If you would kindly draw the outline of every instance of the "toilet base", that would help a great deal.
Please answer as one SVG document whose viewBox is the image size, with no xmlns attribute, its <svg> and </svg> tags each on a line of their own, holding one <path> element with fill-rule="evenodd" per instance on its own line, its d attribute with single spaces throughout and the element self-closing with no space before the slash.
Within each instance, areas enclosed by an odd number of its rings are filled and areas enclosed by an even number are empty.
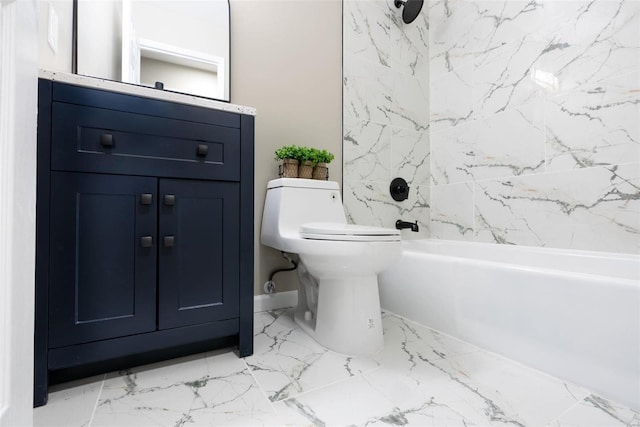
<svg viewBox="0 0 640 427">
<path fill-rule="evenodd" d="M 383 350 L 383 332 L 378 287 L 377 275 L 332 279 L 319 279 L 316 315 L 312 316 L 304 298 L 299 298 L 298 307 L 294 316 L 296 323 L 309 335 L 322 345 L 334 351 L 349 355 L 371 355 Z M 306 285 L 301 283 L 301 288 Z"/>
</svg>

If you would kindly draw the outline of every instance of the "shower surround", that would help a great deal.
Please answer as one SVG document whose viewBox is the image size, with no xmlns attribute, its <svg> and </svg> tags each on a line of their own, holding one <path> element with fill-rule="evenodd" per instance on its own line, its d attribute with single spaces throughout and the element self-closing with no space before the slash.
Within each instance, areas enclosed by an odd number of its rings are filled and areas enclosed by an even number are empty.
<svg viewBox="0 0 640 427">
<path fill-rule="evenodd" d="M 426 2 L 420 17 L 411 25 L 402 24 L 399 11 L 389 1 L 344 1 L 344 203 L 350 218 L 359 223 L 393 227 L 396 218 L 419 221 L 423 237 L 509 244 L 636 253 L 640 252 L 640 16 L 640 2 L 632 0 L 563 1 L 557 0 L 533 1 L 505 0 L 492 1 L 458 0 Z M 411 199 L 395 203 L 388 194 L 389 180 L 400 175 L 411 185 Z"/>
<path fill-rule="evenodd" d="M 420 232 L 403 231 L 403 237 L 428 236 L 430 194 L 428 76 L 429 58 L 426 4 L 418 18 L 412 24 L 403 24 L 400 11 L 388 0 L 344 0 L 343 99 L 343 183 L 345 213 L 351 222 L 366 225 L 393 227 L 397 219 L 419 222 Z M 392 179 L 398 176 L 408 180 L 410 188 L 409 199 L 402 202 L 394 202 L 389 193 L 389 186 Z"/>
<path fill-rule="evenodd" d="M 562 1 L 479 1 L 454 0 L 431 2 L 430 12 L 431 204 L 431 238 L 537 246 L 637 253 L 640 247 L 640 2 L 632 0 Z"/>
</svg>

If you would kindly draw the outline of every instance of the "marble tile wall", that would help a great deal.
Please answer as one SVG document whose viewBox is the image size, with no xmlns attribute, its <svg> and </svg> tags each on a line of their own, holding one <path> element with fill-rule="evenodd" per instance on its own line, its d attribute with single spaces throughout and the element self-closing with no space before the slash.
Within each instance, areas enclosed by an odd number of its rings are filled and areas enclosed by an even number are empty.
<svg viewBox="0 0 640 427">
<path fill-rule="evenodd" d="M 430 2 L 429 13 L 430 31 L 430 84 L 431 238 L 635 253 L 640 252 L 640 2 L 636 0 L 532 0 L 438 0 Z"/>
<path fill-rule="evenodd" d="M 414 24 L 403 24 L 398 10 L 387 0 L 344 0 L 344 205 L 351 222 L 392 227 L 396 219 L 419 220 L 422 237 L 635 253 L 640 252 L 640 2 L 634 0 L 434 0 L 428 3 Z M 393 202 L 388 191 L 389 181 L 396 176 L 403 176 L 412 186 L 409 201 Z M 404 237 L 418 237 L 407 231 Z"/>
<path fill-rule="evenodd" d="M 396 9 L 391 0 L 344 0 L 343 37 L 343 186 L 345 210 L 350 221 L 358 224 L 393 227 L 396 220 L 419 221 L 420 233 L 403 232 L 404 237 L 428 236 L 430 188 L 429 107 L 429 35 L 426 4 L 418 18 L 412 24 L 403 24 L 400 10 Z M 407 180 L 410 187 L 409 200 L 395 202 L 388 193 L 391 180 L 398 176 Z"/>
</svg>

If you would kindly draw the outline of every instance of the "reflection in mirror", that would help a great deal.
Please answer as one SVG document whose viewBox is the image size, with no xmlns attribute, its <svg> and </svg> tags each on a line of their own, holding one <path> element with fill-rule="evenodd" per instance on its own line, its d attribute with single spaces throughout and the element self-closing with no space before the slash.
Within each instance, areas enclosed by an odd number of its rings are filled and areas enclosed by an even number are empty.
<svg viewBox="0 0 640 427">
<path fill-rule="evenodd" d="M 76 0 L 76 73 L 113 80 L 153 87 L 160 81 L 164 89 L 229 101 L 229 0 Z"/>
</svg>

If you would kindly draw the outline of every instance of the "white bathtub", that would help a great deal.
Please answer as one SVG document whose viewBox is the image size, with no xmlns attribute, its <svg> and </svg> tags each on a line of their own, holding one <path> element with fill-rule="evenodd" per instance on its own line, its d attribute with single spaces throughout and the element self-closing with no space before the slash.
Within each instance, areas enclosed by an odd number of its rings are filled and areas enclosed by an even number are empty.
<svg viewBox="0 0 640 427">
<path fill-rule="evenodd" d="M 636 255 L 431 240 L 403 241 L 403 255 L 397 263 L 379 277 L 381 304 L 383 308 L 429 327 L 513 359 L 555 376 L 585 387 L 596 393 L 635 409 L 640 409 L 640 256 Z"/>
</svg>

